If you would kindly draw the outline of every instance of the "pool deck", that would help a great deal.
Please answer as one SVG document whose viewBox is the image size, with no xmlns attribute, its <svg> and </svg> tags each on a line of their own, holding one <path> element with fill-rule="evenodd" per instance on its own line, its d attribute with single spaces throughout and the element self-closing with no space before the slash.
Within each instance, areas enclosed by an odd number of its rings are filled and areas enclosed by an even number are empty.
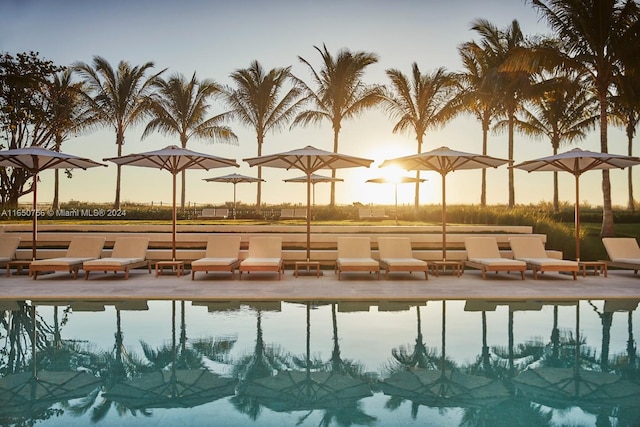
<svg viewBox="0 0 640 427">
<path fill-rule="evenodd" d="M 546 272 L 535 281 L 528 270 L 525 281 L 516 273 L 491 273 L 485 281 L 478 270 L 466 269 L 460 277 L 448 272 L 437 277 L 430 274 L 427 281 L 422 273 L 392 273 L 390 278 L 377 280 L 375 275 L 366 273 L 343 273 L 341 281 L 333 271 L 324 271 L 320 278 L 314 275 L 294 277 L 292 270 L 286 270 L 280 281 L 275 274 L 243 274 L 242 280 L 232 280 L 229 274 L 216 273 L 208 274 L 197 272 L 196 280 L 192 281 L 190 271 L 180 277 L 168 271 L 156 278 L 155 272 L 150 274 L 145 270 L 133 270 L 125 281 L 122 274 L 92 272 L 88 280 L 84 280 L 82 270 L 78 279 L 74 281 L 71 274 L 56 273 L 39 275 L 37 281 L 26 275 L 5 276 L 5 271 L 0 268 L 0 300 L 118 300 L 122 299 L 216 301 L 312 300 L 321 301 L 343 301 L 347 300 L 376 301 L 435 300 L 443 299 L 466 300 L 473 299 L 506 301 L 514 300 L 636 299 L 640 299 L 640 276 L 629 270 L 609 270 L 608 278 L 591 274 L 574 281 L 570 275 Z"/>
</svg>

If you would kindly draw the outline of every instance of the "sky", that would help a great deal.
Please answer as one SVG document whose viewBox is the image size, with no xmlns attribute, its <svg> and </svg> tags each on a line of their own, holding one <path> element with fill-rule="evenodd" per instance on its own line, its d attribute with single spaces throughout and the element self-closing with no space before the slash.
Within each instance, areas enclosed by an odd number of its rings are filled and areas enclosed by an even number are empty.
<svg viewBox="0 0 640 427">
<path fill-rule="evenodd" d="M 153 61 L 155 72 L 166 68 L 165 77 L 178 72 L 189 78 L 195 71 L 199 79 L 210 78 L 222 84 L 231 84 L 229 74 L 257 60 L 267 69 L 291 65 L 293 74 L 311 84 L 309 70 L 297 57 L 302 57 L 319 70 L 321 57 L 314 47 L 324 45 L 335 56 L 341 48 L 378 54 L 379 62 L 366 69 L 365 83 L 388 84 L 385 69 L 396 68 L 409 75 L 413 61 L 427 74 L 442 66 L 453 73 L 462 69 L 457 47 L 463 42 L 480 39 L 470 28 L 472 21 L 483 17 L 502 29 L 517 19 L 525 35 L 550 33 L 545 22 L 539 20 L 535 10 L 522 0 L 387 0 L 265 0 L 211 1 L 129 0 L 94 1 L 82 0 L 0 0 L 0 51 L 12 54 L 33 51 L 61 66 L 79 62 L 91 63 L 94 55 L 105 57 L 114 68 L 122 59 L 134 66 Z M 336 203 L 394 204 L 394 186 L 364 183 L 368 179 L 386 175 L 378 166 L 383 160 L 416 153 L 415 134 L 393 134 L 393 121 L 380 111 L 369 111 L 354 119 L 343 121 L 338 152 L 374 160 L 371 167 L 337 171 L 344 182 L 336 184 Z M 186 201 L 191 205 L 222 204 L 233 200 L 233 185 L 207 182 L 203 179 L 234 173 L 256 176 L 258 172 L 241 159 L 258 156 L 254 131 L 237 123 L 230 124 L 240 141 L 235 145 L 191 140 L 188 149 L 237 160 L 241 167 L 187 172 Z M 171 203 L 171 175 L 165 171 L 125 166 L 122 170 L 122 202 Z M 61 201 L 114 202 L 116 167 L 111 162 L 108 167 L 75 172 L 72 179 L 61 180 Z M 459 151 L 482 153 L 481 125 L 471 116 L 460 116 L 439 129 L 428 131 L 424 139 L 423 152 L 443 146 Z M 268 134 L 262 149 L 265 156 L 310 145 L 332 151 L 333 133 L 329 123 Z M 302 175 L 299 171 L 263 168 L 262 202 L 305 204 L 305 185 L 282 181 Z M 64 152 L 100 161 L 117 155 L 114 130 L 107 128 L 71 138 L 62 145 Z M 552 201 L 552 172 L 529 173 L 515 170 L 515 200 L 518 205 Z M 480 200 L 480 170 L 457 171 L 447 175 L 446 204 L 478 204 Z M 123 154 L 139 153 L 179 144 L 178 140 L 158 134 L 141 139 L 143 124 L 127 130 Z M 550 143 L 515 134 L 515 163 L 553 154 Z M 488 204 L 508 203 L 508 170 L 504 167 L 488 170 Z M 580 202 L 596 206 L 602 204 L 601 171 L 585 173 L 580 180 Z M 441 176 L 434 172 L 422 172 L 421 204 L 441 203 Z M 627 206 L 627 171 L 611 171 L 613 205 Z M 507 159 L 507 134 L 490 134 L 488 155 Z M 572 204 L 575 199 L 575 182 L 572 175 L 560 173 L 560 200 Z M 609 126 L 609 152 L 627 154 L 626 138 L 620 129 Z M 53 171 L 42 172 L 38 193 L 40 203 L 53 199 Z M 237 201 L 252 204 L 256 201 L 256 184 L 237 184 Z M 413 184 L 398 185 L 398 204 L 413 204 Z M 581 149 L 599 151 L 598 129 L 578 145 Z M 316 204 L 329 202 L 329 184 L 316 184 Z M 214 102 L 210 114 L 222 113 L 225 106 Z M 560 152 L 574 148 L 566 145 Z"/>
</svg>

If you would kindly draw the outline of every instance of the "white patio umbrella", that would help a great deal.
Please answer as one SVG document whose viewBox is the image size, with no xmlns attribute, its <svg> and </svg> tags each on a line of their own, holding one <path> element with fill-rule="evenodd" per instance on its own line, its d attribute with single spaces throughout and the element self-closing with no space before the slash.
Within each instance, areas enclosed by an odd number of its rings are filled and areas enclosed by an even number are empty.
<svg viewBox="0 0 640 427">
<path fill-rule="evenodd" d="M 443 146 L 428 152 L 393 159 L 385 160 L 380 166 L 381 168 L 394 165 L 402 168 L 406 170 L 428 170 L 435 171 L 441 174 L 442 178 L 442 239 L 443 261 L 446 261 L 446 175 L 450 172 L 466 169 L 482 169 L 491 167 L 494 168 L 510 162 L 510 161 L 485 155 L 456 151 Z"/>
<path fill-rule="evenodd" d="M 163 149 L 137 154 L 131 154 L 119 157 L 109 158 L 103 160 L 110 161 L 120 165 L 127 165 L 154 168 L 166 170 L 171 173 L 173 178 L 172 187 L 173 191 L 172 208 L 172 261 L 176 259 L 176 177 L 178 173 L 188 169 L 203 169 L 207 170 L 215 168 L 232 166 L 239 167 L 235 160 L 223 158 L 208 154 L 197 152 L 171 145 Z"/>
<path fill-rule="evenodd" d="M 223 176 L 203 179 L 205 180 L 203 181 L 212 182 L 232 183 L 234 188 L 233 192 L 234 196 L 233 209 L 233 219 L 236 219 L 236 185 L 239 183 L 246 183 L 263 182 L 266 180 L 234 173 Z"/>
<path fill-rule="evenodd" d="M 389 178 L 385 177 L 373 178 L 366 181 L 368 183 L 383 183 L 394 184 L 395 194 L 395 217 L 396 225 L 398 222 L 397 210 L 398 208 L 398 184 L 403 183 L 412 183 L 423 182 L 427 180 L 420 178 L 406 176 L 402 176 L 397 179 Z"/>
<path fill-rule="evenodd" d="M 547 157 L 526 161 L 513 166 L 513 167 L 531 172 L 536 171 L 563 171 L 571 173 L 575 178 L 575 232 L 576 246 L 575 253 L 577 261 L 580 261 L 580 225 L 579 202 L 579 178 L 585 172 L 596 169 L 621 169 L 635 165 L 640 163 L 640 158 L 622 155 L 581 150 L 580 148 L 575 148 L 570 151 Z"/>
<path fill-rule="evenodd" d="M 308 262 L 310 258 L 310 231 L 311 209 L 311 175 L 319 170 L 326 169 L 336 169 L 356 167 L 369 167 L 373 160 L 366 159 L 332 152 L 318 149 L 311 146 L 286 152 L 244 159 L 251 166 L 263 166 L 287 169 L 297 169 L 305 173 L 307 180 L 307 238 L 306 257 Z"/>
<path fill-rule="evenodd" d="M 32 259 L 36 260 L 37 234 L 37 185 L 39 172 L 49 169 L 67 169 L 78 168 L 85 169 L 100 166 L 108 166 L 89 159 L 79 157 L 35 146 L 23 148 L 6 150 L 0 151 L 0 166 L 24 169 L 30 171 L 33 175 L 33 183 L 32 187 L 33 191 L 32 240 Z"/>
<path fill-rule="evenodd" d="M 315 206 L 315 184 L 320 183 L 342 182 L 345 181 L 341 178 L 335 178 L 327 176 L 316 174 L 312 174 L 310 178 L 312 187 L 312 205 Z M 307 176 L 302 176 L 283 180 L 284 182 L 305 183 L 307 182 Z"/>
</svg>

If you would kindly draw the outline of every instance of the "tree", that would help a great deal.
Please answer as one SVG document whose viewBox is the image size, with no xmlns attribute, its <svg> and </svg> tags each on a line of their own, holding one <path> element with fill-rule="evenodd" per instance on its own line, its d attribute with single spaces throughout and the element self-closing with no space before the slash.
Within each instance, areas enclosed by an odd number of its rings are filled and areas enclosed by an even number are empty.
<svg viewBox="0 0 640 427">
<path fill-rule="evenodd" d="M 286 90 L 286 83 L 291 80 L 290 67 L 276 68 L 266 71 L 259 62 L 254 60 L 248 68 L 235 70 L 230 76 L 236 87 L 227 87 L 222 89 L 224 98 L 234 118 L 244 125 L 253 128 L 256 134 L 258 149 L 258 156 L 262 156 L 262 147 L 267 133 L 281 130 L 290 123 L 301 105 L 301 92 L 299 88 L 294 86 Z M 256 209 L 259 214 L 261 207 L 261 183 L 260 180 L 257 184 L 257 192 Z M 262 178 L 262 168 L 258 166 L 258 179 Z"/>
<path fill-rule="evenodd" d="M 37 52 L 19 53 L 14 56 L 7 53 L 0 53 L 0 137 L 6 141 L 6 145 L 2 143 L 1 148 L 16 149 L 31 146 L 40 146 L 44 148 L 50 148 L 52 144 L 52 113 L 46 101 L 44 89 L 52 77 L 63 68 L 50 61 L 40 58 Z M 0 202 L 3 206 L 16 207 L 20 197 L 33 191 L 31 186 L 25 189 L 28 179 L 32 177 L 28 170 L 16 168 L 0 168 Z"/>
<path fill-rule="evenodd" d="M 72 77 L 72 71 L 68 68 L 52 76 L 51 80 L 46 82 L 43 86 L 45 101 L 50 112 L 49 126 L 52 133 L 54 151 L 60 151 L 62 143 L 68 139 L 71 135 L 89 127 L 95 122 L 95 116 L 91 112 L 84 100 L 83 92 L 84 88 L 83 82 L 73 82 Z M 59 169 L 54 169 L 54 196 L 52 204 L 53 209 L 59 209 Z M 71 177 L 71 170 L 65 170 L 66 176 Z"/>
<path fill-rule="evenodd" d="M 611 99 L 611 118 L 613 123 L 618 126 L 623 128 L 627 137 L 628 155 L 632 157 L 633 149 L 633 140 L 636 133 L 637 126 L 640 121 L 640 82 L 637 76 L 632 73 L 617 76 L 615 80 L 615 94 Z M 635 205 L 633 192 L 632 169 L 630 166 L 627 173 L 628 183 L 628 208 L 631 212 L 635 212 Z"/>
<path fill-rule="evenodd" d="M 208 102 L 211 98 L 220 92 L 219 86 L 211 80 L 198 81 L 195 71 L 188 82 L 182 74 L 173 74 L 167 81 L 159 77 L 153 82 L 153 86 L 156 90 L 149 98 L 149 111 L 152 117 L 146 126 L 142 135 L 142 140 L 155 131 L 169 136 L 174 135 L 179 137 L 182 148 L 187 148 L 188 141 L 192 138 L 208 139 L 212 142 L 237 142 L 237 137 L 229 127 L 222 125 L 230 114 L 226 113 L 207 118 L 207 114 L 210 106 Z M 182 174 L 181 201 L 181 209 L 185 207 L 186 192 L 185 170 Z"/>
<path fill-rule="evenodd" d="M 381 100 L 382 106 L 393 120 L 397 120 L 392 132 L 410 132 L 415 133 L 417 144 L 417 154 L 422 152 L 423 139 L 426 131 L 444 125 L 457 112 L 453 105 L 454 97 L 455 77 L 443 68 L 439 68 L 431 74 L 421 74 L 418 64 L 414 62 L 412 66 L 411 78 L 397 69 L 390 69 L 385 72 L 391 81 L 391 89 L 385 93 Z M 419 208 L 419 182 L 416 182 L 415 195 L 415 208 Z M 415 177 L 420 178 L 420 174 L 418 170 Z"/>
<path fill-rule="evenodd" d="M 334 135 L 333 142 L 333 152 L 338 153 L 339 137 L 343 119 L 350 119 L 375 106 L 382 100 L 383 88 L 378 85 L 366 85 L 362 79 L 367 66 L 377 63 L 378 58 L 377 54 L 360 51 L 352 52 L 347 49 L 340 50 L 335 58 L 328 51 L 325 44 L 322 49 L 313 46 L 322 56 L 323 67 L 316 71 L 312 65 L 305 59 L 299 56 L 299 60 L 308 67 L 312 75 L 312 79 L 316 87 L 315 91 L 300 78 L 294 77 L 304 93 L 304 99 L 312 103 L 314 109 L 308 109 L 301 112 L 295 117 L 292 126 L 314 124 L 327 120 L 331 123 Z M 331 182 L 330 206 L 335 206 L 335 183 Z M 332 178 L 336 177 L 336 171 L 332 170 Z"/>
<path fill-rule="evenodd" d="M 590 89 L 594 92 L 599 104 L 600 148 L 602 152 L 608 152 L 608 140 L 607 135 L 609 102 L 608 98 L 611 87 L 617 75 L 623 74 L 622 66 L 627 59 L 637 57 L 640 53 L 640 14 L 638 4 L 632 0 L 530 0 L 532 5 L 548 23 L 559 39 L 563 40 L 564 49 L 553 51 L 545 50 L 540 52 L 535 61 L 528 60 L 530 66 L 538 66 L 545 62 L 552 62 L 585 75 Z M 603 194 L 603 216 L 601 232 L 602 237 L 614 235 L 614 229 L 609 171 L 603 170 L 602 190 Z"/>
<path fill-rule="evenodd" d="M 457 80 L 460 86 L 459 101 L 459 108 L 474 115 L 481 125 L 482 133 L 482 155 L 488 155 L 488 134 L 492 123 L 498 114 L 498 100 L 491 85 L 492 81 L 488 78 L 492 69 L 495 65 L 490 62 L 490 55 L 486 52 L 475 42 L 466 42 L 458 48 L 463 63 L 464 71 L 457 74 Z M 486 169 L 481 170 L 481 191 L 480 202 L 481 206 L 486 206 Z"/>
<path fill-rule="evenodd" d="M 472 23 L 472 29 L 483 37 L 479 45 L 488 57 L 488 62 L 491 66 L 487 77 L 498 99 L 499 113 L 507 118 L 508 142 L 508 159 L 513 162 L 514 156 L 514 137 L 515 117 L 527 95 L 527 91 L 531 82 L 531 73 L 521 69 L 506 69 L 504 66 L 511 57 L 517 54 L 526 47 L 526 41 L 517 20 L 513 20 L 509 27 L 501 30 L 487 20 L 479 19 Z M 515 205 L 515 190 L 513 169 L 509 168 L 508 174 L 509 188 L 508 206 L 512 209 Z"/>
<path fill-rule="evenodd" d="M 546 88 L 540 96 L 532 97 L 523 111 L 523 119 L 516 119 L 515 126 L 523 133 L 535 137 L 544 137 L 549 139 L 553 150 L 553 155 L 557 155 L 559 147 L 563 144 L 569 144 L 582 140 L 587 136 L 587 132 L 595 126 L 597 119 L 594 99 L 589 93 L 580 80 L 570 76 L 558 76 L 540 84 Z M 555 212 L 559 211 L 558 183 L 558 173 L 554 171 L 554 185 L 553 206 Z"/>
<path fill-rule="evenodd" d="M 80 75 L 87 87 L 87 101 L 100 123 L 114 128 L 116 134 L 117 156 L 122 156 L 122 147 L 125 141 L 125 132 L 129 127 L 138 123 L 143 119 L 148 110 L 149 103 L 145 101 L 151 93 L 154 82 L 164 70 L 147 78 L 145 74 L 154 66 L 154 62 L 148 62 L 140 66 L 131 66 L 127 61 L 120 61 L 116 70 L 103 57 L 95 56 L 91 65 L 81 62 L 74 64 L 74 70 Z M 116 189 L 114 205 L 115 209 L 120 209 L 121 165 L 117 165 Z"/>
</svg>

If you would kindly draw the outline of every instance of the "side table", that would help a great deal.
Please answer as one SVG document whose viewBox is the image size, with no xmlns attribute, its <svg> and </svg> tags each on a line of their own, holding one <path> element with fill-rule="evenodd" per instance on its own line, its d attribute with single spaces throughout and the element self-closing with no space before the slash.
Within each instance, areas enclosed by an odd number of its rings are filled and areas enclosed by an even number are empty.
<svg viewBox="0 0 640 427">
<path fill-rule="evenodd" d="M 600 275 L 600 273 L 603 273 L 604 277 L 608 277 L 608 272 L 607 263 L 603 261 L 579 261 L 579 268 L 581 269 L 583 277 L 586 277 L 588 268 L 592 268 L 595 275 Z"/>
<path fill-rule="evenodd" d="M 320 262 L 318 261 L 296 261 L 295 263 L 294 274 L 295 277 L 298 277 L 299 273 L 299 269 L 302 267 L 306 267 L 306 272 L 310 274 L 310 270 L 313 266 L 316 270 L 316 276 L 319 277 L 320 275 Z"/>
<path fill-rule="evenodd" d="M 452 272 L 456 273 L 457 277 L 460 277 L 461 273 L 463 270 L 463 261 L 450 261 L 442 260 L 440 261 L 429 261 L 428 264 L 431 269 L 431 273 L 437 277 L 439 276 L 439 270 L 442 269 L 442 272 L 445 274 L 447 267 L 450 267 Z"/>
<path fill-rule="evenodd" d="M 32 261 L 33 260 L 11 260 L 13 261 L 9 261 L 6 265 L 6 275 L 8 278 L 11 274 L 11 268 L 14 267 L 16 268 L 16 273 L 14 274 L 19 274 L 17 275 L 23 274 L 23 269 L 26 268 L 28 269 Z"/>
<path fill-rule="evenodd" d="M 156 277 L 163 274 L 163 269 L 169 267 L 174 271 L 176 271 L 177 277 L 180 277 L 184 272 L 184 261 L 178 261 L 174 260 L 172 261 L 157 261 L 155 264 L 155 269 Z"/>
</svg>

